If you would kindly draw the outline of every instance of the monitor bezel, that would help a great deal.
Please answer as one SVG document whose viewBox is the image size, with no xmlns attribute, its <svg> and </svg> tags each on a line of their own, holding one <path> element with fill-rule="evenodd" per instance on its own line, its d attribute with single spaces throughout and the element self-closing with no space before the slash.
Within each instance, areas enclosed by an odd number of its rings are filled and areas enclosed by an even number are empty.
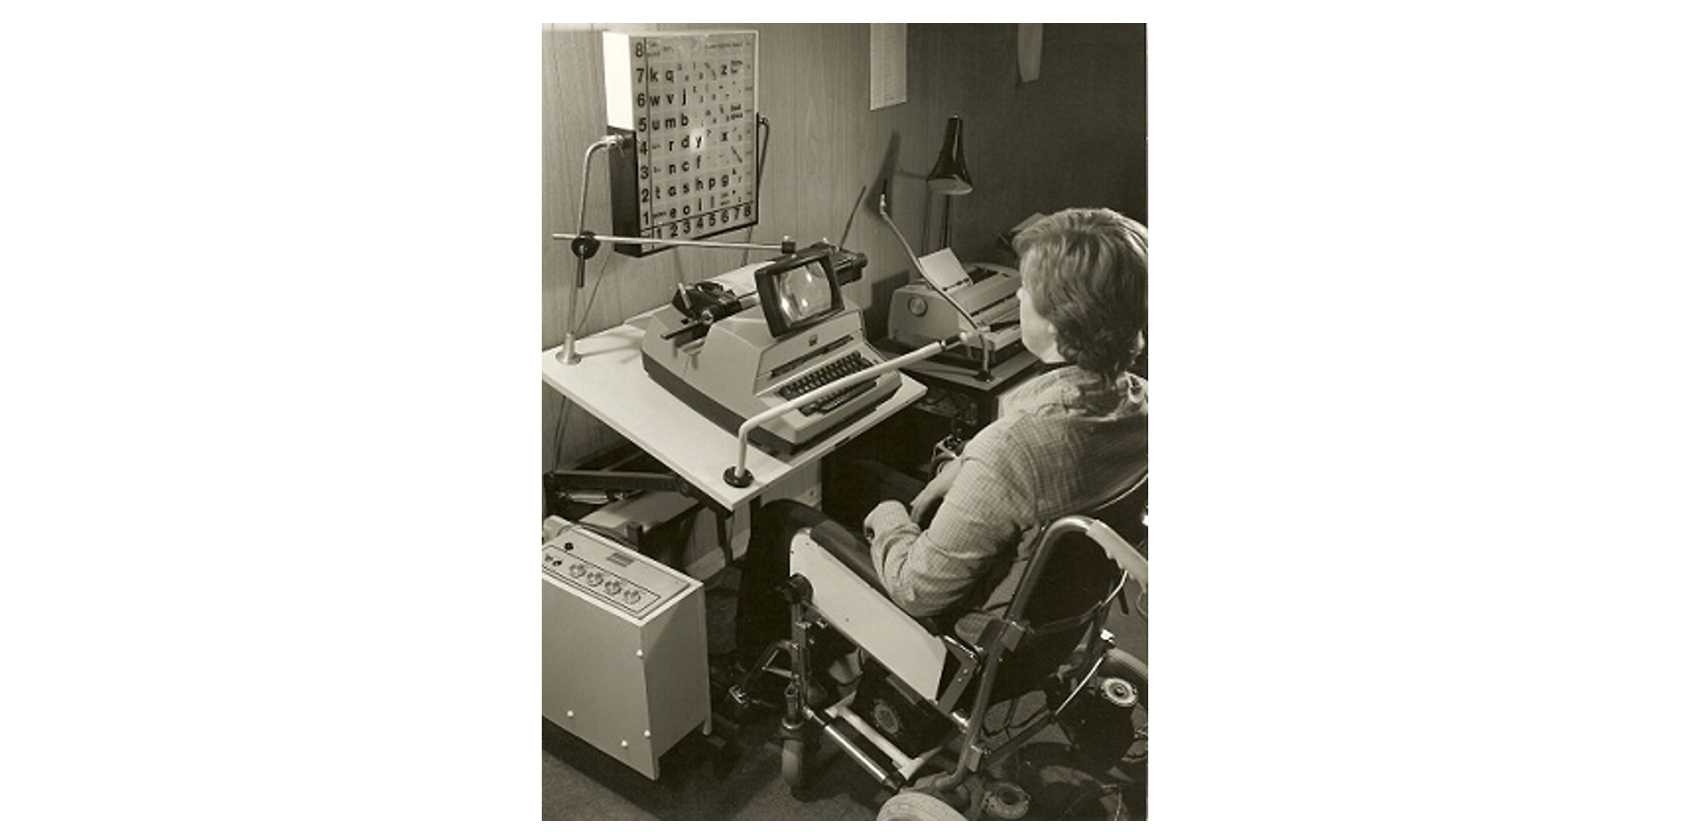
<svg viewBox="0 0 1702 832">
<path fill-rule="evenodd" d="M 846 305 L 833 261 L 831 248 L 822 248 L 802 251 L 775 261 L 758 269 L 754 276 L 760 303 L 771 335 L 778 338 L 809 329 L 844 311 Z M 820 263 L 830 285 L 831 301 L 829 309 L 790 323 L 780 308 L 777 285 L 780 278 L 790 272 L 808 267 L 812 263 Z"/>
</svg>

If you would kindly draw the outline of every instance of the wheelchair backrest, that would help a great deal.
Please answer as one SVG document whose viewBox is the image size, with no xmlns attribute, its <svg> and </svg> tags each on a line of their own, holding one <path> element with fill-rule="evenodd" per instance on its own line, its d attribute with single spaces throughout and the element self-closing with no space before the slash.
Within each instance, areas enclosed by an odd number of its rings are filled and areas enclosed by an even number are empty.
<svg viewBox="0 0 1702 832">
<path fill-rule="evenodd" d="M 1106 605 L 1123 584 L 1124 572 L 1089 535 L 1059 529 L 1049 536 L 1047 532 L 1056 520 L 1039 529 L 1033 550 L 1017 564 L 1024 570 L 1009 607 L 997 614 L 1009 621 L 1023 622 L 1031 633 L 1015 651 L 1007 655 L 995 687 L 995 701 L 1035 688 L 1040 679 L 1063 665 L 1090 630 L 1103 625 L 1108 611 Z M 1111 499 L 1076 514 L 1100 520 L 1126 540 L 1144 551 L 1147 481 L 1144 475 Z"/>
<path fill-rule="evenodd" d="M 1038 626 L 1078 614 L 1103 600 L 1116 587 L 1121 571 L 1106 555 L 1101 547 L 1084 534 L 1056 534 L 1048 550 L 1047 533 L 1058 518 L 1037 530 L 1034 549 L 1023 565 L 1024 570 L 1008 616 L 1018 620 L 1025 619 Z M 1147 499 L 1147 477 L 1143 474 L 1129 486 L 1104 502 L 1074 514 L 1097 519 L 1107 525 L 1126 541 L 1143 550 L 1145 546 L 1144 518 Z"/>
</svg>

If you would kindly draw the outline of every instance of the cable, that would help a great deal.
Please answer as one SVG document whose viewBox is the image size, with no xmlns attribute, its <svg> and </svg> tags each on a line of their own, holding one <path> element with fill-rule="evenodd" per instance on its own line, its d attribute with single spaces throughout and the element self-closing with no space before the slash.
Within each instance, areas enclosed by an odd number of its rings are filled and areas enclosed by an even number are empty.
<svg viewBox="0 0 1702 832">
<path fill-rule="evenodd" d="M 598 290 L 608 267 L 613 258 L 605 258 L 595 278 L 578 322 L 570 330 L 576 332 L 582 330 L 591 310 Z M 565 415 L 571 405 L 564 396 L 563 403 L 558 413 L 555 432 L 552 470 L 561 467 L 562 439 L 565 423 Z"/>
<path fill-rule="evenodd" d="M 554 450 L 551 469 L 555 470 L 560 468 L 561 464 L 562 436 L 565 423 L 565 415 L 571 403 L 563 396 L 562 403 L 559 409 L 555 427 Z"/>
<path fill-rule="evenodd" d="M 1052 711 L 1043 703 L 1031 714 L 1018 721 L 1013 725 L 1012 717 L 1016 710 L 1016 703 L 1021 700 L 1021 696 L 1006 703 L 1004 724 L 997 729 L 983 728 L 983 735 L 989 738 L 1002 737 L 1011 733 L 1026 730 L 1041 718 Z"/>
<path fill-rule="evenodd" d="M 1088 788 L 1072 802 L 1062 813 L 1062 819 L 1068 820 L 1073 818 L 1074 814 L 1083 801 L 1089 799 L 1102 801 L 1109 796 L 1116 795 L 1118 799 L 1117 805 L 1111 810 L 1110 820 L 1121 820 L 1127 808 L 1123 799 L 1121 787 L 1117 785 L 1106 785 L 1100 784 L 1097 791 Z"/>
<path fill-rule="evenodd" d="M 759 145 L 757 173 L 757 190 L 756 201 L 760 206 L 760 196 L 763 182 L 767 151 L 770 143 L 769 134 L 771 129 L 769 120 L 759 114 L 757 118 L 758 136 Z M 747 230 L 745 243 L 752 241 L 756 224 L 752 224 Z M 742 256 L 741 263 L 741 268 L 748 265 L 751 250 L 747 249 Z"/>
<path fill-rule="evenodd" d="M 768 119 L 758 114 L 759 141 L 761 145 L 759 150 L 757 174 L 758 178 L 758 195 L 760 200 L 760 193 L 766 161 L 766 156 L 770 143 L 769 135 L 771 131 L 771 125 Z"/>
<path fill-rule="evenodd" d="M 591 310 L 597 291 L 600 287 L 607 269 L 613 258 L 605 258 L 595 278 L 591 289 L 580 315 L 579 321 L 574 326 L 573 331 L 577 332 L 582 330 Z"/>
</svg>

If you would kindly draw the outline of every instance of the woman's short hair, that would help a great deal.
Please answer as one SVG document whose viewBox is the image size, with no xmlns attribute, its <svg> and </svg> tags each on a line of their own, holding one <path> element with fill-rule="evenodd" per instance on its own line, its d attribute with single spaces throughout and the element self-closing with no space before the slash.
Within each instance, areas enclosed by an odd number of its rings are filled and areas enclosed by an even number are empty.
<svg viewBox="0 0 1702 832">
<path fill-rule="evenodd" d="M 1147 228 L 1114 210 L 1074 208 L 1048 215 L 1017 235 L 1013 246 L 1023 265 L 1023 279 L 1037 312 L 1056 327 L 1059 354 L 1076 365 L 1109 378 L 1128 371 L 1138 356 L 1147 315 Z"/>
</svg>

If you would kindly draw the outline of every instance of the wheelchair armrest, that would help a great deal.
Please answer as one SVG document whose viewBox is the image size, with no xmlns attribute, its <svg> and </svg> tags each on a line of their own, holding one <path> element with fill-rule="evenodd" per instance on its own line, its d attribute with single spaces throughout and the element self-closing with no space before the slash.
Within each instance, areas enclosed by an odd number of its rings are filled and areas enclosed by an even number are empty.
<svg viewBox="0 0 1702 832">
<path fill-rule="evenodd" d="M 809 529 L 812 540 L 837 559 L 840 563 L 887 599 L 891 597 L 876 569 L 867 542 L 837 522 L 823 522 Z M 940 614 L 916 618 L 928 631 L 937 635 L 949 634 L 956 617 L 955 613 L 948 611 Z"/>
<path fill-rule="evenodd" d="M 933 698 L 940 689 L 949 651 L 944 641 L 896 605 L 881 588 L 878 579 L 872 583 L 854 565 L 856 552 L 861 549 L 867 562 L 866 548 L 859 539 L 850 559 L 818 542 L 816 530 L 795 534 L 790 546 L 790 568 L 792 573 L 810 581 L 810 605 L 827 623 L 846 636 L 916 692 Z M 817 530 L 839 524 L 818 524 Z M 823 539 L 836 539 L 830 531 Z M 874 573 L 871 561 L 866 574 Z"/>
<path fill-rule="evenodd" d="M 886 595 L 883 584 L 876 570 L 866 542 L 837 522 L 823 522 L 809 529 L 811 539 L 869 585 Z"/>
</svg>

